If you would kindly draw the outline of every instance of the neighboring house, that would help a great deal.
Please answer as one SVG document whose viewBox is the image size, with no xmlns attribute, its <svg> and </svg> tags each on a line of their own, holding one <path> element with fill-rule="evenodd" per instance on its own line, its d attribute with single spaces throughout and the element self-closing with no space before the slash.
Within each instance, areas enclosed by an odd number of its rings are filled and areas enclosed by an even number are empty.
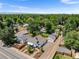
<svg viewBox="0 0 79 59">
<path fill-rule="evenodd" d="M 54 42 L 56 40 L 57 34 L 56 33 L 52 33 L 52 34 L 48 36 L 48 42 Z"/>
<path fill-rule="evenodd" d="M 57 52 L 65 54 L 71 55 L 71 50 L 70 50 L 65 47 L 59 47 L 57 51 Z"/>
</svg>

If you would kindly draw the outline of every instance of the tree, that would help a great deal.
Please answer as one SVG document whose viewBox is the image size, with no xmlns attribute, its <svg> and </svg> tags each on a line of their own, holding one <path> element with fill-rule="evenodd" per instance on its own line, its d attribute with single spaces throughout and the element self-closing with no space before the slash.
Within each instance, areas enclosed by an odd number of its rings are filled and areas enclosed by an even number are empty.
<svg viewBox="0 0 79 59">
<path fill-rule="evenodd" d="M 0 16 L 0 28 L 3 29 L 4 29 L 4 25 L 2 16 Z"/>
<path fill-rule="evenodd" d="M 75 29 L 77 28 L 77 24 L 75 19 L 73 17 L 69 17 L 67 21 L 66 19 L 66 24 L 64 25 L 66 29 L 66 31 L 76 30 Z"/>
<path fill-rule="evenodd" d="M 55 31 L 55 27 L 54 26 L 51 22 L 47 22 L 46 25 L 46 32 L 49 34 L 53 33 Z"/>
<path fill-rule="evenodd" d="M 70 49 L 72 49 L 79 50 L 79 32 L 75 31 L 71 31 L 67 33 L 64 40 L 65 40 L 65 46 Z"/>
<path fill-rule="evenodd" d="M 28 30 L 29 28 L 30 33 L 34 34 L 32 35 L 34 36 L 38 35 L 40 32 L 40 26 L 39 21 L 35 20 L 32 20 L 29 24 Z"/>
<path fill-rule="evenodd" d="M 28 47 L 28 51 L 31 55 L 35 50 L 34 47 L 30 45 Z"/>
<path fill-rule="evenodd" d="M 5 45 L 10 46 L 17 42 L 13 29 L 6 27 L 5 29 L 1 30 L 0 31 L 0 40 L 2 40 Z"/>
</svg>

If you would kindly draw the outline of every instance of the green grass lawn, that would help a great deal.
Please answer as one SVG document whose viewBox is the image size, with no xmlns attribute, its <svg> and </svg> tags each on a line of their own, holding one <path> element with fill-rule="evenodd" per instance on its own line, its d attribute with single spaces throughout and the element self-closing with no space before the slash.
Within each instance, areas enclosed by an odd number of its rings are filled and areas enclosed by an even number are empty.
<svg viewBox="0 0 79 59">
<path fill-rule="evenodd" d="M 65 56 L 60 54 L 56 54 L 56 56 L 52 59 L 73 59 L 73 58 L 69 56 Z"/>
</svg>

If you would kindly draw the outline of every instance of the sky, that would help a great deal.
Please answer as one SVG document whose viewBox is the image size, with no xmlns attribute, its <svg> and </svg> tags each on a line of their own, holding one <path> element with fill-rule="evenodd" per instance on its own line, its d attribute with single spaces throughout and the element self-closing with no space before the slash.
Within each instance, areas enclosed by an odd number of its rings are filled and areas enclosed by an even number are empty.
<svg viewBox="0 0 79 59">
<path fill-rule="evenodd" d="M 79 14 L 79 0 L 0 0 L 0 13 L 37 13 L 40 14 L 38 13 L 43 14 Z"/>
</svg>

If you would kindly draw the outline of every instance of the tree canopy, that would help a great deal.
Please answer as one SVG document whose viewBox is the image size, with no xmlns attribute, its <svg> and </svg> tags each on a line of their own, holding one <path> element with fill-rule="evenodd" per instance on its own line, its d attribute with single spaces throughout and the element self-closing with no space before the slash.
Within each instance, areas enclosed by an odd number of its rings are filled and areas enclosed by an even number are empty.
<svg viewBox="0 0 79 59">
<path fill-rule="evenodd" d="M 69 48 L 70 49 L 72 49 L 79 50 L 79 32 L 75 31 L 71 31 L 67 33 L 64 40 L 65 40 L 65 46 Z"/>
<path fill-rule="evenodd" d="M 12 40 L 13 40 L 13 41 L 10 41 L 10 42 L 14 43 L 12 42 L 14 41 L 15 37 L 14 39 L 15 34 L 14 36 L 15 32 L 14 34 L 15 28 L 17 28 L 16 24 L 17 25 L 18 23 L 18 26 L 23 26 L 24 24 L 28 24 L 28 27 L 27 28 L 32 35 L 35 36 L 41 34 L 46 34 L 46 36 L 47 36 L 52 33 L 56 31 L 58 29 L 60 33 L 62 31 L 63 32 L 63 36 L 65 36 L 65 40 L 66 46 L 69 44 L 70 44 L 69 47 L 72 46 L 74 49 L 75 47 L 78 48 L 77 44 L 78 45 L 79 44 L 77 40 L 79 39 L 77 38 L 78 39 L 72 38 L 77 36 L 78 35 L 72 32 L 77 31 L 79 30 L 79 15 L 77 14 L 78 15 L 74 14 L 76 15 L 70 14 L 72 15 L 64 14 L 47 14 L 49 15 L 45 14 L 47 15 L 37 14 L 1 14 L 0 17 L 0 39 L 4 41 L 5 38 L 6 42 L 11 39 Z M 66 36 L 70 36 L 72 33 L 73 37 L 71 38 Z M 41 32 L 42 28 L 44 31 L 45 32 Z M 71 43 L 75 42 L 77 43 L 74 43 L 74 45 Z M 72 40 L 71 41 L 71 42 L 68 41 Z"/>
</svg>

